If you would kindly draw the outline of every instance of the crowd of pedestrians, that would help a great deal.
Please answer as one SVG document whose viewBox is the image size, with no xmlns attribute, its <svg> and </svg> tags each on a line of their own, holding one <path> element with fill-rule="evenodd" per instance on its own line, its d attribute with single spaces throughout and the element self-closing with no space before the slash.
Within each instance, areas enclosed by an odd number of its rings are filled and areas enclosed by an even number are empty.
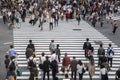
<svg viewBox="0 0 120 80">
<path fill-rule="evenodd" d="M 96 28 L 96 23 L 99 22 L 101 27 L 104 27 L 104 21 L 107 15 L 110 18 L 107 22 L 111 24 L 112 28 L 111 32 L 114 34 L 116 33 L 116 30 L 118 26 L 116 20 L 114 20 L 110 19 L 114 16 L 119 15 L 120 11 L 120 3 L 115 0 L 1 0 L 0 3 L 1 13 L 3 16 L 3 21 L 5 25 L 7 23 L 9 28 L 18 23 L 20 23 L 20 19 L 23 23 L 26 22 L 26 18 L 29 17 L 29 22 L 31 25 L 35 25 L 38 20 L 39 24 L 37 27 L 41 29 L 39 30 L 44 30 L 44 23 L 47 22 L 49 23 L 49 31 L 53 30 L 53 28 L 58 26 L 59 25 L 59 21 L 61 18 L 62 22 L 65 18 L 66 22 L 69 22 L 69 19 L 77 19 L 76 24 L 80 25 L 80 23 L 81 19 L 90 21 L 94 28 L 95 26 Z M 74 55 L 72 60 L 66 52 L 63 60 L 61 60 L 61 55 L 60 51 L 59 44 L 57 44 L 57 49 L 55 43 L 54 45 L 54 40 L 51 40 L 49 47 L 50 52 L 52 56 L 46 56 L 44 52 L 42 52 L 42 55 L 39 60 L 39 63 L 36 62 L 35 58 L 36 56 L 36 52 L 35 47 L 31 40 L 30 39 L 25 53 L 28 65 L 28 68 L 30 72 L 30 75 L 29 80 L 34 80 L 35 77 L 37 79 L 39 71 L 38 72 L 37 65 L 38 63 L 39 67 L 43 75 L 42 75 L 43 80 L 45 80 L 45 75 L 47 72 L 47 76 L 48 80 L 49 80 L 49 72 L 52 71 L 52 74 L 53 80 L 57 80 L 58 79 L 57 74 L 59 72 L 59 68 L 58 63 L 62 61 L 62 65 L 62 70 L 65 75 L 65 78 L 68 78 L 68 74 L 71 69 L 71 79 L 76 80 L 76 76 L 78 72 L 79 74 L 79 80 L 82 80 L 85 71 L 88 70 L 90 78 L 90 80 L 92 80 L 92 76 L 95 74 L 94 53 L 94 48 L 89 41 L 89 38 L 87 38 L 85 44 L 84 42 L 83 48 L 85 55 L 86 60 L 89 60 L 89 63 L 86 65 L 80 60 L 77 61 L 75 56 Z M 98 56 L 98 67 L 100 67 L 101 80 L 108 80 L 108 71 L 111 70 L 113 57 L 115 55 L 114 53 L 114 49 L 110 43 L 108 47 L 106 52 L 105 48 L 104 50 L 103 44 L 100 44 L 100 47 L 97 54 Z M 15 50 L 13 45 L 11 45 L 7 55 L 5 57 L 5 63 L 7 75 L 6 73 L 6 79 L 11 80 L 8 78 L 12 76 L 15 78 L 12 80 L 16 80 L 16 71 L 19 66 L 17 66 L 16 59 L 17 54 Z M 120 70 L 119 69 L 116 73 L 116 79 L 120 78 L 119 76 L 120 72 Z M 67 70 L 67 74 L 65 73 Z"/>
<path fill-rule="evenodd" d="M 37 61 L 36 59 L 35 52 L 35 46 L 31 39 L 30 41 L 29 39 L 29 44 L 27 45 L 25 55 L 26 55 L 27 65 L 28 65 L 27 67 L 30 73 L 29 80 L 38 80 L 38 76 L 41 76 L 42 79 L 45 80 L 45 76 L 47 72 L 47 80 L 50 80 L 49 75 L 51 70 L 52 72 L 52 79 L 55 80 L 59 80 L 59 76 L 57 76 L 57 73 L 61 71 L 62 71 L 65 76 L 65 78 L 76 80 L 77 80 L 77 74 L 79 74 L 79 80 L 82 80 L 85 72 L 88 71 L 90 79 L 90 80 L 94 80 L 92 78 L 95 74 L 95 67 L 94 54 L 94 50 L 92 47 L 91 49 L 92 45 L 89 41 L 89 38 L 86 38 L 86 43 L 85 41 L 83 45 L 83 49 L 85 52 L 85 57 L 87 62 L 88 60 L 88 63 L 84 63 L 79 59 L 78 61 L 75 56 L 73 56 L 72 60 L 66 52 L 65 55 L 62 60 L 61 60 L 59 44 L 55 44 L 53 39 L 50 43 L 49 45 L 49 49 L 50 49 L 51 56 L 47 56 L 43 51 L 41 54 L 41 55 Z M 114 54 L 114 47 L 113 49 L 112 44 L 109 44 L 107 49 L 105 50 L 102 43 L 101 45 L 100 43 L 100 47 L 98 49 L 98 66 L 100 69 L 101 80 L 109 80 L 108 72 L 110 71 L 113 63 L 112 62 Z M 5 59 L 6 75 L 6 79 L 11 80 L 11 79 L 8 78 L 14 78 L 12 80 L 16 80 L 16 76 L 21 72 L 18 73 L 19 67 L 16 60 L 17 54 L 13 46 L 14 45 L 10 45 L 10 49 L 8 51 L 6 57 L 5 55 Z M 115 78 L 116 80 L 120 80 L 119 79 L 120 70 L 119 69 L 116 71 Z M 62 62 L 62 66 L 60 67 L 59 68 L 59 63 Z M 39 75 L 39 72 L 41 72 L 41 75 Z M 68 75 L 70 75 L 69 73 L 71 72 L 71 76 Z M 54 45 L 54 49 L 53 47 Z M 39 70 L 38 68 L 39 66 Z M 65 80 L 64 78 L 63 80 Z"/>
<path fill-rule="evenodd" d="M 98 23 L 99 23 L 101 27 L 104 27 L 104 24 L 106 20 L 106 17 L 108 17 L 107 23 L 110 23 L 112 27 L 111 26 L 111 31 L 114 35 L 115 34 L 118 27 L 116 20 L 114 20 L 111 18 L 120 14 L 120 2 L 119 2 L 116 0 L 80 0 L 30 0 L 32 1 L 26 0 L 1 0 L 1 6 L 0 4 L 1 12 L 2 16 L 3 14 L 3 21 L 5 25 L 7 23 L 9 28 L 14 27 L 12 26 L 20 28 L 22 22 L 25 22 L 26 18 L 30 17 L 29 18 L 29 23 L 36 26 L 42 30 L 44 29 L 44 23 L 47 22 L 49 23 L 49 30 L 51 31 L 54 27 L 58 26 L 60 19 L 63 21 L 65 17 L 65 19 L 68 23 L 69 21 L 69 19 L 76 19 L 78 23 L 79 26 L 81 19 L 81 18 L 85 20 L 86 20 L 90 21 L 93 26 L 95 27 L 97 22 Z M 38 21 L 39 23 L 39 25 L 35 25 Z M 16 25 L 16 26 L 13 25 L 17 24 Z"/>
</svg>

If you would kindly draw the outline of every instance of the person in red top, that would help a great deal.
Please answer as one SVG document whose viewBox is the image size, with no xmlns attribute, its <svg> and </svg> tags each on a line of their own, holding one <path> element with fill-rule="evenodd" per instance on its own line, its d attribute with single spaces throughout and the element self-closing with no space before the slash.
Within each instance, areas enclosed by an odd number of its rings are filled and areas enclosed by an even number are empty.
<svg viewBox="0 0 120 80">
<path fill-rule="evenodd" d="M 68 22 L 69 14 L 68 9 L 65 14 L 66 18 L 67 23 Z"/>
<path fill-rule="evenodd" d="M 70 57 L 67 56 L 67 53 L 65 53 L 65 57 L 64 55 L 62 62 L 62 65 L 65 70 L 69 71 L 70 58 Z"/>
</svg>

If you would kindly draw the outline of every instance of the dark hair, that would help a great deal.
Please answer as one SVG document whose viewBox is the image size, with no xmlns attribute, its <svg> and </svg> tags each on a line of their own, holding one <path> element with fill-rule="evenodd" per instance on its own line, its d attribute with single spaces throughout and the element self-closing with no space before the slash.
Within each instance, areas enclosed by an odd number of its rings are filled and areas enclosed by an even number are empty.
<svg viewBox="0 0 120 80">
<path fill-rule="evenodd" d="M 86 38 L 86 41 L 89 41 L 89 38 Z"/>
<path fill-rule="evenodd" d="M 29 40 L 29 43 L 32 43 L 32 40 Z"/>
<path fill-rule="evenodd" d="M 9 55 L 5 55 L 5 58 L 8 59 L 9 57 Z"/>
<path fill-rule="evenodd" d="M 77 57 L 73 56 L 73 60 L 74 59 Z"/>
<path fill-rule="evenodd" d="M 44 54 L 46 53 L 42 52 L 42 56 L 46 55 Z"/>
<path fill-rule="evenodd" d="M 51 42 L 54 42 L 54 40 L 51 40 Z"/>
<path fill-rule="evenodd" d="M 50 59 L 48 58 L 50 57 L 46 56 L 46 60 Z"/>
<path fill-rule="evenodd" d="M 10 45 L 10 48 L 13 48 L 13 45 Z"/>
<path fill-rule="evenodd" d="M 78 60 L 78 64 L 81 65 L 83 64 L 81 60 Z"/>
<path fill-rule="evenodd" d="M 104 68 L 106 66 L 102 64 L 101 63 L 100 68 Z"/>
<path fill-rule="evenodd" d="M 66 78 L 68 78 L 68 74 L 66 72 L 65 77 Z"/>
<path fill-rule="evenodd" d="M 109 44 L 109 48 L 110 47 L 113 45 Z"/>
</svg>

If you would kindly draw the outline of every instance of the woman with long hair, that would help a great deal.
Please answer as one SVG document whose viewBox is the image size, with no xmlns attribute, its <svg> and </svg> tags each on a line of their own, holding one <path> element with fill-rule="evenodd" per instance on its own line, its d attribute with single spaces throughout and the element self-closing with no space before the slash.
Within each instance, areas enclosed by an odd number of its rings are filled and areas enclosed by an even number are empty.
<svg viewBox="0 0 120 80">
<path fill-rule="evenodd" d="M 88 66 L 88 70 L 90 78 L 90 80 L 92 80 L 92 77 L 95 73 L 95 69 L 94 58 L 91 56 L 89 60 Z"/>
</svg>

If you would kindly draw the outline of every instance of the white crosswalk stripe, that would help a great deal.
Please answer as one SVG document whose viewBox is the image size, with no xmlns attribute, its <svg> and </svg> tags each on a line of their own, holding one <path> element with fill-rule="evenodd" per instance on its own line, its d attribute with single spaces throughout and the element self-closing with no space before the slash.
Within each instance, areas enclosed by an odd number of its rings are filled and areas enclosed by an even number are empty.
<svg viewBox="0 0 120 80">
<path fill-rule="evenodd" d="M 113 79 L 114 77 L 115 79 L 115 72 L 118 68 L 120 63 L 120 57 L 119 52 L 120 54 L 120 48 L 106 37 L 99 32 L 93 28 L 88 24 L 84 21 L 81 21 L 80 25 L 78 26 L 76 21 L 74 20 L 69 21 L 68 23 L 64 21 L 62 22 L 61 20 L 58 27 L 53 27 L 55 28 L 51 31 L 49 31 L 49 27 L 47 22 L 46 24 L 45 22 L 43 31 L 39 31 L 41 30 L 36 26 L 38 26 L 38 22 L 35 26 L 30 25 L 28 22 L 29 21 L 27 18 L 26 22 L 21 24 L 21 28 L 19 29 L 14 29 L 14 46 L 16 50 L 18 55 L 17 58 L 17 62 L 19 67 L 24 68 L 22 76 L 17 76 L 17 79 L 26 80 L 28 80 L 29 76 L 29 71 L 27 68 L 27 62 L 25 54 L 25 50 L 27 46 L 29 40 L 31 39 L 35 45 L 36 50 L 37 54 L 36 60 L 37 59 L 38 61 L 38 59 L 41 54 L 41 52 L 45 52 L 46 55 L 50 56 L 49 47 L 48 47 L 51 40 L 54 40 L 55 42 L 55 44 L 59 44 L 60 45 L 61 53 L 61 59 L 62 59 L 66 51 L 69 54 L 67 55 L 71 57 L 71 60 L 74 55 L 78 61 L 79 59 L 83 61 L 83 63 L 88 63 L 84 56 L 84 52 L 82 49 L 84 41 L 85 43 L 86 38 L 89 38 L 91 43 L 95 50 L 94 52 L 94 56 L 96 69 L 95 74 L 93 77 L 94 78 L 99 78 L 99 69 L 97 66 L 98 61 L 97 54 L 97 50 L 99 47 L 99 45 L 94 42 L 97 42 L 102 41 L 103 45 L 105 49 L 107 48 L 109 43 L 111 43 L 115 50 L 115 55 L 113 59 L 113 67 L 111 68 L 112 70 L 108 72 L 109 78 Z M 57 74 L 58 76 L 58 77 L 62 79 L 64 76 L 62 72 L 61 71 Z M 89 78 L 88 72 L 86 72 L 83 78 Z M 59 64 L 59 68 L 61 68 L 62 64 L 60 62 Z M 50 72 L 50 77 L 52 80 L 52 76 Z M 80 31 L 78 30 L 72 30 L 75 29 L 81 29 Z M 39 77 L 40 78 L 41 78 L 40 74 Z"/>
</svg>

